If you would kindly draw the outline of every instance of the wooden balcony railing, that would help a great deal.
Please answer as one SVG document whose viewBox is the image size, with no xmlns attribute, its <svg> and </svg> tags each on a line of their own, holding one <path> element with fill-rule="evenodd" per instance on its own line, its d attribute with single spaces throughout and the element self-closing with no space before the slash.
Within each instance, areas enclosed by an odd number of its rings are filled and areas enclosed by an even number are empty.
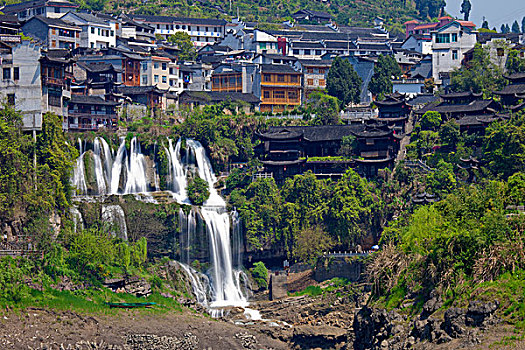
<svg viewBox="0 0 525 350">
<path fill-rule="evenodd" d="M 300 104 L 300 99 L 298 98 L 293 99 L 285 98 L 262 98 L 261 103 L 264 104 L 290 104 L 288 105 L 296 104 Z"/>
</svg>

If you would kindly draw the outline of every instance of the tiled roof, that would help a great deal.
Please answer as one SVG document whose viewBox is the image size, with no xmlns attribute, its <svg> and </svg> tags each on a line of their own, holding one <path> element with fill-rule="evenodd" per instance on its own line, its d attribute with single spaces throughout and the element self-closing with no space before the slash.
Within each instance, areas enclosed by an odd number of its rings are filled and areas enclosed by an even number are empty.
<svg viewBox="0 0 525 350">
<path fill-rule="evenodd" d="M 293 69 L 290 65 L 284 64 L 263 64 L 262 66 L 261 64 L 262 72 L 271 73 L 295 73 L 299 74 L 301 73 Z"/>
<path fill-rule="evenodd" d="M 206 25 L 225 25 L 227 22 L 224 20 L 215 19 L 197 18 L 188 18 L 169 16 L 163 16 L 141 15 L 131 15 L 132 18 L 136 20 L 142 20 L 147 22 L 162 23 L 181 23 L 185 24 Z"/>
<path fill-rule="evenodd" d="M 98 105 L 115 106 L 119 104 L 116 102 L 110 101 L 106 101 L 102 98 L 98 96 L 73 95 L 72 96 L 70 102 L 70 104 L 85 104 Z"/>
</svg>

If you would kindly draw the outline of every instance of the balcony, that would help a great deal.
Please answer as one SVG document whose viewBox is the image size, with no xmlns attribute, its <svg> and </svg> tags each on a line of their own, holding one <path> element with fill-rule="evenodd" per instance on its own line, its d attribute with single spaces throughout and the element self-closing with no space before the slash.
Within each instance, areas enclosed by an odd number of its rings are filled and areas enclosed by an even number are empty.
<svg viewBox="0 0 525 350">
<path fill-rule="evenodd" d="M 69 110 L 68 114 L 70 117 L 83 118 L 94 118 L 109 119 L 113 119 L 117 118 L 117 114 L 111 114 L 99 112 L 85 113 L 87 112 L 77 112 Z"/>
<path fill-rule="evenodd" d="M 289 98 L 262 98 L 261 104 L 272 104 L 291 105 L 299 105 L 300 103 L 300 99 L 298 98 L 291 99 Z"/>
<path fill-rule="evenodd" d="M 65 80 L 61 78 L 57 78 L 44 76 L 43 79 L 43 83 L 46 85 L 50 85 L 62 87 L 65 87 Z"/>
</svg>

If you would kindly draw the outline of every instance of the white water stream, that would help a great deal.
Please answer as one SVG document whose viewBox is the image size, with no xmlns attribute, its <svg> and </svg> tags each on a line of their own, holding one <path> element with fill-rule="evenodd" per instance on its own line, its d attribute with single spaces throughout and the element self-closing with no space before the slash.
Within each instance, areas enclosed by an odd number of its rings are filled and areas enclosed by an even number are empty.
<svg viewBox="0 0 525 350">
<path fill-rule="evenodd" d="M 194 168 L 197 175 L 206 181 L 209 187 L 210 195 L 200 210 L 194 207 L 187 215 L 181 210 L 179 214 L 181 250 L 181 265 L 192 284 L 193 290 L 198 302 L 207 308 L 213 316 L 218 317 L 222 315 L 225 308 L 236 306 L 247 307 L 248 303 L 246 289 L 246 276 L 242 270 L 240 254 L 241 244 L 238 214 L 230 215 L 227 211 L 225 201 L 214 187 L 217 180 L 203 146 L 198 141 L 186 140 L 186 154 L 183 160 L 181 156 L 182 143 L 179 139 L 174 146 L 172 140 L 168 139 L 167 146 L 163 146 L 168 162 L 167 190 L 172 192 L 173 197 L 181 204 L 190 204 L 186 190 L 188 177 Z M 96 189 L 88 189 L 84 159 L 87 153 L 79 140 L 80 156 L 77 161 L 72 180 L 80 195 L 130 194 L 144 193 L 159 189 L 157 168 L 154 164 L 148 172 L 146 157 L 142 152 L 140 144 L 136 137 L 132 139 L 128 150 L 123 138 L 115 155 L 105 140 L 97 137 L 93 143 L 92 157 L 96 184 Z M 190 267 L 191 260 L 196 258 L 192 253 L 192 245 L 197 232 L 196 228 L 199 218 L 205 225 L 211 266 L 206 275 L 196 271 Z M 102 219 L 110 225 L 112 233 L 126 240 L 127 236 L 126 220 L 122 207 L 115 205 L 102 206 Z M 257 318 L 257 312 L 248 310 L 251 316 Z M 234 240 L 232 253 L 232 242 L 230 238 L 233 233 Z M 189 164 L 194 158 L 195 164 Z"/>
</svg>

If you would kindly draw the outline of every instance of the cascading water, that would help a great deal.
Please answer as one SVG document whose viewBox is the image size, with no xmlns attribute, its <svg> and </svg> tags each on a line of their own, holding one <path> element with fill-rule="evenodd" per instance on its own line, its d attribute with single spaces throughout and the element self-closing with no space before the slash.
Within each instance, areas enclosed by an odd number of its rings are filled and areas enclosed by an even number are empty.
<svg viewBox="0 0 525 350">
<path fill-rule="evenodd" d="M 81 213 L 76 206 L 71 208 L 71 213 L 74 226 L 74 232 L 77 232 L 79 229 L 82 230 L 84 229 L 84 223 L 83 218 Z"/>
<path fill-rule="evenodd" d="M 175 147 L 173 147 L 172 139 L 168 139 L 168 148 L 165 149 L 168 159 L 169 164 L 168 169 L 168 173 L 170 188 L 173 191 L 174 195 L 178 202 L 183 203 L 190 203 L 186 192 L 187 181 L 186 180 L 187 175 L 185 170 L 182 164 L 180 155 L 181 143 L 181 139 L 178 140 Z"/>
<path fill-rule="evenodd" d="M 97 184 L 97 194 L 102 195 L 106 193 L 106 179 L 104 173 L 104 168 L 103 170 L 101 155 L 103 151 L 102 150 L 101 142 L 99 137 L 94 139 L 93 159 L 95 171 L 95 176 Z"/>
<path fill-rule="evenodd" d="M 113 236 L 119 237 L 123 240 L 128 241 L 127 230 L 127 226 L 126 221 L 125 214 L 121 206 L 117 205 L 106 205 L 102 207 L 102 214 L 101 212 L 102 221 L 106 224 L 109 231 Z"/>
<path fill-rule="evenodd" d="M 179 214 L 181 251 L 180 258 L 182 267 L 188 275 L 198 302 L 209 309 L 212 316 L 220 316 L 226 306 L 247 306 L 247 277 L 242 270 L 241 248 L 242 242 L 238 216 L 236 212 L 229 214 L 226 209 L 226 203 L 214 186 L 217 180 L 203 146 L 197 141 L 187 139 L 186 156 L 181 158 L 182 143 L 180 139 L 175 143 L 168 138 L 167 147 L 163 146 L 169 163 L 168 168 L 167 189 L 173 192 L 173 196 L 180 204 L 190 204 L 186 191 L 188 174 L 195 169 L 198 176 L 205 180 L 209 186 L 210 195 L 200 210 L 193 208 L 187 214 L 181 209 Z M 93 167 L 98 190 L 89 189 L 90 194 L 123 194 L 148 192 L 149 183 L 154 183 L 155 190 L 159 190 L 156 167 L 153 165 L 153 182 L 148 181 L 148 171 L 146 157 L 141 151 L 141 147 L 136 137 L 133 137 L 128 151 L 124 137 L 115 155 L 103 138 L 95 138 L 93 145 Z M 119 205 L 103 205 L 102 210 L 102 220 L 109 225 L 108 232 L 127 240 L 127 229 L 124 211 Z M 73 176 L 73 181 L 80 194 L 88 194 L 88 187 L 85 179 L 84 158 L 85 152 L 79 139 L 79 147 L 81 154 L 77 161 Z M 211 266 L 206 276 L 190 267 L 193 259 L 200 258 L 193 255 L 195 246 L 200 246 L 199 254 L 204 250 L 209 249 Z M 201 240 L 196 244 L 197 229 L 199 220 L 206 225 L 207 247 Z"/>
<path fill-rule="evenodd" d="M 87 186 L 85 179 L 85 173 L 84 158 L 85 152 L 84 154 L 83 149 L 82 142 L 79 137 L 78 141 L 79 145 L 79 152 L 80 156 L 76 159 L 76 165 L 74 169 L 73 177 L 72 181 L 77 190 L 77 193 L 81 195 L 86 195 L 88 191 Z"/>
<path fill-rule="evenodd" d="M 240 273 L 234 269 L 233 257 L 230 240 L 230 217 L 226 210 L 226 204 L 215 188 L 216 178 L 210 162 L 205 153 L 205 149 L 199 142 L 192 140 L 187 140 L 187 144 L 194 154 L 197 167 L 198 175 L 208 183 L 210 195 L 201 210 L 201 214 L 206 226 L 208 236 L 211 264 L 210 274 L 212 298 L 209 304 L 212 316 L 218 316 L 222 315 L 222 308 L 229 306 L 240 306 L 244 307 L 248 305 L 247 299 L 241 290 Z"/>
<path fill-rule="evenodd" d="M 129 158 L 126 164 L 127 174 L 127 179 L 125 189 L 124 191 L 126 194 L 131 193 L 136 193 L 147 192 L 147 184 L 146 163 L 145 158 L 141 151 L 140 144 L 135 136 L 131 141 Z"/>
</svg>

